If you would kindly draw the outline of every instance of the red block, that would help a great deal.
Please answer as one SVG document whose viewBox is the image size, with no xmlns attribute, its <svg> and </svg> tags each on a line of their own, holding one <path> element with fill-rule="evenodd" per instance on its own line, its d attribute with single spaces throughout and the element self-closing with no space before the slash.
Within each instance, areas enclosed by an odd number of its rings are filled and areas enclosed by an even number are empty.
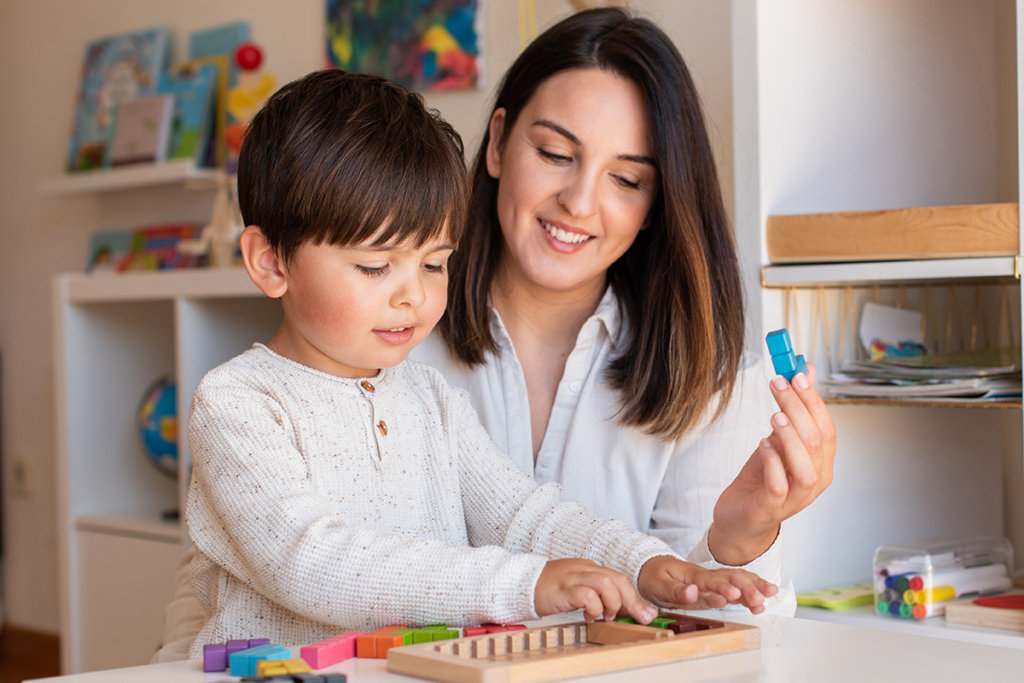
<svg viewBox="0 0 1024 683">
<path fill-rule="evenodd" d="M 467 627 L 463 629 L 463 633 L 464 637 L 484 635 L 488 632 L 486 628 L 482 626 L 478 626 L 476 627 Z"/>
</svg>

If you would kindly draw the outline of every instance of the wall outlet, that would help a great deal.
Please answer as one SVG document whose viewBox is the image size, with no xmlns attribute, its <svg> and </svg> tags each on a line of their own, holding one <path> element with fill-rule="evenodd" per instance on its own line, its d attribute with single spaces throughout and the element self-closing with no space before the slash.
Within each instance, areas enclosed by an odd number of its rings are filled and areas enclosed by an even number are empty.
<svg viewBox="0 0 1024 683">
<path fill-rule="evenodd" d="M 8 486 L 11 495 L 24 498 L 29 498 L 31 493 L 28 461 L 23 457 L 14 457 L 11 462 Z"/>
</svg>

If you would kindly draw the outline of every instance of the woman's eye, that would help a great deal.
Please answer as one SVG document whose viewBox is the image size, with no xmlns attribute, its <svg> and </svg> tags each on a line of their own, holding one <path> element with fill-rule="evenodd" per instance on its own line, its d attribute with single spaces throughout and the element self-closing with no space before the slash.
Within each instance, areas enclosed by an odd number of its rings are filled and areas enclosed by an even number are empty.
<svg viewBox="0 0 1024 683">
<path fill-rule="evenodd" d="M 618 184 L 623 187 L 630 189 L 635 190 L 640 188 L 640 182 L 631 181 L 623 177 L 619 176 L 613 176 Z"/>
<path fill-rule="evenodd" d="M 538 148 L 538 152 L 542 158 L 552 161 L 562 163 L 571 162 L 571 157 L 554 153 Z"/>
<path fill-rule="evenodd" d="M 363 274 L 371 277 L 380 276 L 386 274 L 389 269 L 388 265 L 377 267 L 359 265 L 355 265 L 356 269 Z"/>
</svg>

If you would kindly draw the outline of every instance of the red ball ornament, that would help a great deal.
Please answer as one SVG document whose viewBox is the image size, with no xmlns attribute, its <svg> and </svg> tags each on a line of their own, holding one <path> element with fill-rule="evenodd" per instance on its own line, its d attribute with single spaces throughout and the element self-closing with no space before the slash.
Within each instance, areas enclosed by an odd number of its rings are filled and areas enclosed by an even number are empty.
<svg viewBox="0 0 1024 683">
<path fill-rule="evenodd" d="M 235 61 L 239 68 L 245 71 L 251 71 L 257 69 L 262 62 L 262 52 L 255 43 L 247 42 L 239 45 L 236 49 L 234 55 Z"/>
</svg>

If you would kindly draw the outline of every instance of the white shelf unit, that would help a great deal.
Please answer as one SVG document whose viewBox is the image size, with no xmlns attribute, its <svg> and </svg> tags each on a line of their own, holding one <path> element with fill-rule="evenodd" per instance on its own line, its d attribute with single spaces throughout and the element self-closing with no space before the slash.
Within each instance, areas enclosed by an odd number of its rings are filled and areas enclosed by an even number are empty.
<svg viewBox="0 0 1024 683">
<path fill-rule="evenodd" d="M 128 165 L 121 167 L 69 173 L 44 181 L 40 189 L 43 194 L 54 195 L 114 191 L 149 186 L 177 184 L 207 187 L 213 186 L 222 174 L 221 170 L 197 167 L 193 159 L 179 159 L 161 163 Z"/>
<path fill-rule="evenodd" d="M 163 512 L 183 509 L 191 470 L 186 431 L 190 398 L 203 374 L 259 341 L 269 341 L 283 320 L 279 301 L 266 298 L 240 269 L 161 272 L 118 275 L 63 274 L 54 280 L 54 306 L 59 543 L 61 570 L 61 639 L 63 672 L 69 673 L 148 663 L 163 636 L 163 609 L 171 598 L 173 573 L 187 540 L 182 519 L 166 519 Z M 148 463 L 136 427 L 137 408 L 148 385 L 163 375 L 177 382 L 179 467 L 176 481 Z"/>
<path fill-rule="evenodd" d="M 786 324 L 789 286 L 795 289 L 789 314 L 803 327 L 801 354 L 816 354 L 819 371 L 824 370 L 825 343 L 820 333 L 811 344 L 811 319 L 828 302 L 832 350 L 836 351 L 842 296 L 849 285 L 862 300 L 882 285 L 882 303 L 894 303 L 896 292 L 919 298 L 926 282 L 991 295 L 1006 288 L 1012 316 L 1007 330 L 1018 344 L 1021 337 L 1019 255 L 887 262 L 769 265 L 766 244 L 767 217 L 1016 202 L 1020 195 L 1022 83 L 1024 76 L 1024 2 L 1009 0 L 945 0 L 925 5 L 915 0 L 841 0 L 824 5 L 813 0 L 733 0 L 733 110 L 736 181 L 736 231 L 752 308 L 750 347 L 765 352 L 763 334 Z M 1019 404 L 1004 410 L 978 410 L 878 402 L 874 405 L 829 405 L 839 434 L 833 485 L 814 504 L 785 524 L 784 564 L 799 591 L 870 581 L 872 554 L 878 545 L 944 535 L 1001 534 L 1013 541 L 1018 574 L 1024 567 L 1024 433 Z M 947 637 L 1004 646 L 1019 642 L 1015 634 L 932 627 Z M 887 619 L 838 612 L 829 618 L 872 628 L 892 626 Z M 822 614 L 801 609 L 800 617 Z M 847 358 L 854 341 L 846 337 Z"/>
</svg>

